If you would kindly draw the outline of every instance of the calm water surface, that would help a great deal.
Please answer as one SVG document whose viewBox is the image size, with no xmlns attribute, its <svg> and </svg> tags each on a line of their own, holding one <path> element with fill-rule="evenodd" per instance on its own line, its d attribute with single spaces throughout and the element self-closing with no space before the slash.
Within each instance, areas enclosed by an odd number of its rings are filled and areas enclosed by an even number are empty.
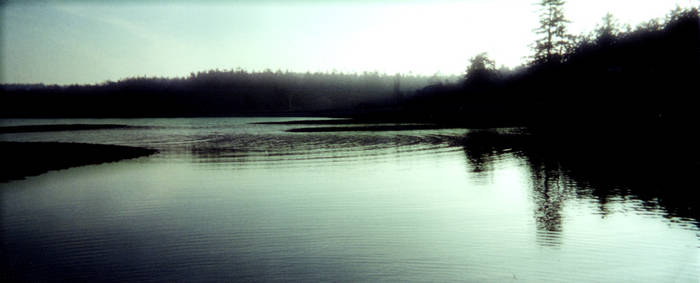
<svg viewBox="0 0 700 283">
<path fill-rule="evenodd" d="M 373 132 L 291 133 L 284 131 L 299 125 L 260 125 L 252 122 L 285 121 L 291 118 L 209 118 L 201 119 L 61 120 L 2 120 L 2 125 L 91 123 L 141 126 L 123 129 L 7 134 L 0 135 L 1 141 L 62 141 L 142 146 L 161 150 L 157 155 L 118 162 L 67 169 L 0 184 L 0 243 L 5 271 L 30 280 L 145 281 L 509 281 L 700 282 L 700 225 L 698 220 L 680 213 L 663 198 L 638 193 L 623 185 L 609 189 L 585 180 L 562 164 L 540 159 L 517 145 L 499 143 L 499 135 L 519 136 L 521 129 L 506 129 L 481 131 L 463 129 Z"/>
</svg>

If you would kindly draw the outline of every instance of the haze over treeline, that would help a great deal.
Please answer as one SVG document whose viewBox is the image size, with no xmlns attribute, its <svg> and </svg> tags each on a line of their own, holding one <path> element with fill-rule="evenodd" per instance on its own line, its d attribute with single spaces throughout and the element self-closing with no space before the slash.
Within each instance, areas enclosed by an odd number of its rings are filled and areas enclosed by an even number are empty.
<svg viewBox="0 0 700 283">
<path fill-rule="evenodd" d="M 361 74 L 327 73 L 298 73 L 266 70 L 261 72 L 249 72 L 241 69 L 231 70 L 211 70 L 192 73 L 187 78 L 167 78 L 137 77 L 91 85 L 71 85 L 67 86 L 35 84 L 26 85 L 20 84 L 3 85 L 3 116 L 10 117 L 149 117 L 250 115 L 313 114 L 340 114 L 361 109 L 394 106 L 406 96 L 410 97 L 416 90 L 431 84 L 442 84 L 460 80 L 457 76 L 386 75 L 375 72 L 366 72 Z"/>
<path fill-rule="evenodd" d="M 485 51 L 501 65 L 513 67 L 523 64 L 530 53 L 529 45 L 537 37 L 532 31 L 538 24 L 536 0 L 399 0 L 365 1 L 345 0 L 319 1 L 300 0 L 168 1 L 119 1 L 5 0 L 0 4 L 0 83 L 91 84 L 135 76 L 182 77 L 193 71 L 239 67 L 249 71 L 270 69 L 295 71 L 360 73 L 373 70 L 389 74 L 410 72 L 430 76 L 438 71 L 443 74 L 461 74 L 472 55 Z M 624 0 L 568 0 L 566 4 L 569 31 L 575 34 L 594 29 L 595 25 L 606 12 L 612 12 L 623 23 L 634 25 L 651 18 L 662 16 L 676 5 L 690 5 L 698 0 L 668 0 L 646 1 Z"/>
<path fill-rule="evenodd" d="M 700 76 L 700 38 L 697 8 L 679 8 L 670 12 L 664 20 L 652 19 L 634 28 L 618 24 L 612 14 L 605 16 L 597 28 L 588 34 L 572 35 L 567 32 L 568 19 L 561 0 L 543 0 L 538 3 L 541 7 L 540 26 L 534 32 L 538 38 L 532 45 L 532 54 L 528 64 L 512 70 L 501 67 L 487 53 L 475 54 L 462 77 L 452 77 L 380 74 L 376 72 L 359 74 L 335 73 L 299 73 L 276 71 L 248 72 L 244 70 L 213 70 L 194 73 L 185 78 L 156 78 L 138 77 L 92 85 L 51 86 L 39 85 L 2 85 L 2 115 L 6 117 L 162 117 L 187 116 L 286 115 L 307 115 L 369 117 L 385 120 L 422 121 L 447 123 L 493 125 L 523 125 L 548 121 L 609 121 L 656 120 L 660 117 L 691 115 L 690 102 L 694 97 L 695 79 Z M 429 39 L 432 44 L 440 44 L 439 40 Z M 689 116 L 679 120 L 691 120 Z"/>
</svg>

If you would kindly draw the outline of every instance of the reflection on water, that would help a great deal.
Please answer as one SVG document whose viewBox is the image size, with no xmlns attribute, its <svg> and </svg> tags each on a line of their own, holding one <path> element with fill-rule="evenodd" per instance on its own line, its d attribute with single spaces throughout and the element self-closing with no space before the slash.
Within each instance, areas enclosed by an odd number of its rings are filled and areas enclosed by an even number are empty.
<svg viewBox="0 0 700 283">
<path fill-rule="evenodd" d="M 528 155 L 527 153 L 514 137 L 519 137 L 526 135 L 519 130 L 512 132 L 479 130 L 468 133 L 465 137 L 463 144 L 465 153 L 474 173 L 481 174 L 493 174 L 495 165 L 506 159 L 517 159 L 527 164 L 527 169 L 530 180 L 531 199 L 534 205 L 533 215 L 535 220 L 537 231 L 537 242 L 542 245 L 554 246 L 560 244 L 560 235 L 562 231 L 562 207 L 567 197 L 573 193 L 559 165 L 556 161 L 544 159 L 536 154 Z"/>
<path fill-rule="evenodd" d="M 526 163 L 531 176 L 531 187 L 535 209 L 534 215 L 536 220 L 539 235 L 548 239 L 543 244 L 557 244 L 558 236 L 562 231 L 562 207 L 568 198 L 579 198 L 592 199 L 598 202 L 598 212 L 603 218 L 610 213 L 610 200 L 636 200 L 642 203 L 635 209 L 653 211 L 664 209 L 663 215 L 675 222 L 686 220 L 698 226 L 698 199 L 693 196 L 697 183 L 694 173 L 699 169 L 697 162 L 676 156 L 665 155 L 661 151 L 666 149 L 659 143 L 654 143 L 655 147 L 645 147 L 642 152 L 638 146 L 615 147 L 608 144 L 598 144 L 576 141 L 562 142 L 551 137 L 530 133 L 526 130 L 520 131 L 473 131 L 467 134 L 464 141 L 464 150 L 468 160 L 476 173 L 493 171 L 493 166 L 504 158 L 516 157 Z"/>
<path fill-rule="evenodd" d="M 557 141 L 522 129 L 475 130 L 445 129 L 375 132 L 287 133 L 294 125 L 253 123 L 285 120 L 280 118 L 216 118 L 198 119 L 68 120 L 62 123 L 127 124 L 138 128 L 0 135 L 0 140 L 33 141 L 66 141 L 143 146 L 158 149 L 161 153 L 147 158 L 63 170 L 0 185 L 0 232 L 2 263 L 11 275 L 30 280 L 163 281 L 515 281 L 697 281 L 700 277 L 700 228 L 697 215 L 697 202 L 684 188 L 694 188 L 693 169 L 653 152 L 628 154 L 618 148 L 590 147 Z M 4 124 L 34 124 L 38 121 L 14 120 Z"/>
<path fill-rule="evenodd" d="M 536 210 L 534 213 L 537 225 L 538 234 L 538 238 L 547 237 L 547 240 L 539 240 L 538 243 L 554 244 L 558 243 L 558 236 L 562 229 L 562 219 L 561 212 L 563 203 L 568 193 L 566 184 L 562 182 L 560 172 L 550 171 L 546 168 L 539 168 L 533 167 L 532 177 L 533 181 L 532 189 L 533 193 L 533 199 Z"/>
</svg>

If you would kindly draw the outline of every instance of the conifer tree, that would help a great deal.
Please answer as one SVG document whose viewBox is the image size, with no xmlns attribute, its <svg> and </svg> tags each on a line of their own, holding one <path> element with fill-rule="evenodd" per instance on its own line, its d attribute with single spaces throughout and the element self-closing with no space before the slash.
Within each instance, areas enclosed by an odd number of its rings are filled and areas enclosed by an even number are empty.
<svg viewBox="0 0 700 283">
<path fill-rule="evenodd" d="M 566 25 L 569 21 L 565 17 L 563 12 L 564 0 L 542 0 L 537 4 L 541 7 L 540 12 L 540 26 L 534 31 L 541 36 L 536 42 L 534 47 L 535 51 L 534 59 L 536 63 L 550 63 L 561 62 L 563 58 L 563 54 L 567 51 L 571 41 L 571 37 L 566 30 Z"/>
</svg>

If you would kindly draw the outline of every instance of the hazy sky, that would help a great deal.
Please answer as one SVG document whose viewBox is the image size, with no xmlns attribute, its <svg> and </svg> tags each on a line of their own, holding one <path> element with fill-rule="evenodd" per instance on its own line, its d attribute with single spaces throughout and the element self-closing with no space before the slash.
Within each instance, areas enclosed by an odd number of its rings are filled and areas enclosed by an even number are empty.
<svg viewBox="0 0 700 283">
<path fill-rule="evenodd" d="M 448 74 L 463 74 L 470 57 L 480 52 L 488 52 L 498 65 L 518 66 L 531 54 L 530 45 L 536 38 L 532 31 L 537 25 L 537 0 L 391 1 L 241 1 L 229 2 L 215 1 L 196 2 L 192 1 L 132 1 L 122 2 L 71 1 L 11 2 L 2 6 L 0 79 L 2 83 L 93 83 L 133 76 L 184 76 L 193 71 L 242 67 L 248 70 L 333 71 L 351 72 L 376 71 L 389 73 Z M 611 12 L 623 23 L 635 24 L 656 17 L 662 17 L 677 5 L 686 6 L 699 4 L 697 0 L 569 0 L 565 7 L 565 14 L 572 22 L 568 29 L 575 34 L 591 31 L 606 12 Z"/>
</svg>

